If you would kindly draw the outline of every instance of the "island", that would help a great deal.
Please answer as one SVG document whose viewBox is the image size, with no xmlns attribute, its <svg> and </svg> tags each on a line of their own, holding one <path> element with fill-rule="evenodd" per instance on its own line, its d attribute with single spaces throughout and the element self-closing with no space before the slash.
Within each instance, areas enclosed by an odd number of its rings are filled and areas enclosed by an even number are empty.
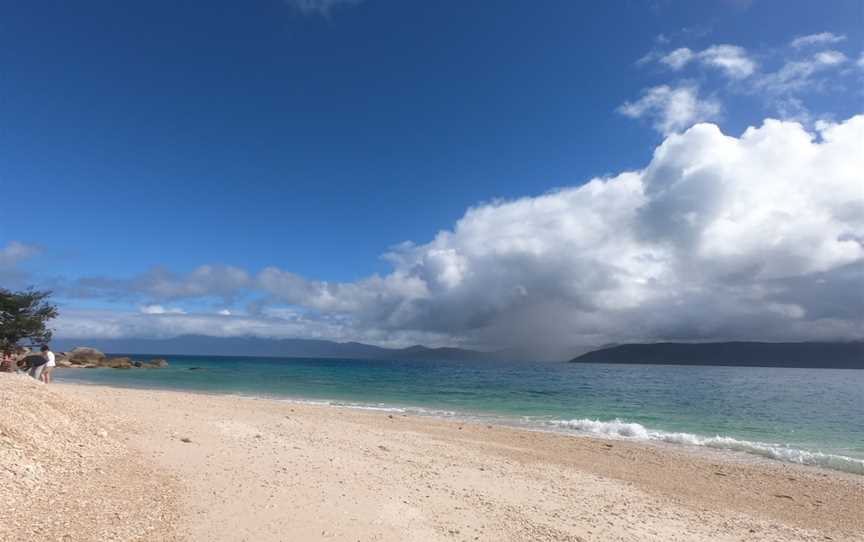
<svg viewBox="0 0 864 542">
<path fill-rule="evenodd" d="M 611 346 L 588 352 L 569 361 L 576 363 L 650 364 L 667 365 L 774 367 L 842 369 L 864 369 L 864 341 L 846 342 L 726 342 L 690 343 L 665 342 L 642 344 L 624 344 Z"/>
</svg>

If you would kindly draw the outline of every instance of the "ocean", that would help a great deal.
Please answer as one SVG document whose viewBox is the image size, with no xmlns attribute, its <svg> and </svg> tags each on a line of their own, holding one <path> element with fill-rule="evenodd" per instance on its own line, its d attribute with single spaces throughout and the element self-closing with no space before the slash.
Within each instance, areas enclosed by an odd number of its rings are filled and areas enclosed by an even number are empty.
<svg viewBox="0 0 864 542">
<path fill-rule="evenodd" d="M 132 359 L 166 358 L 171 367 L 162 369 L 72 369 L 56 371 L 56 381 L 268 397 L 512 425 L 571 434 L 660 442 L 754 455 L 776 460 L 824 467 L 864 475 L 864 371 L 851 370 L 549 363 L 391 361 L 246 357 L 131 355 Z"/>
</svg>

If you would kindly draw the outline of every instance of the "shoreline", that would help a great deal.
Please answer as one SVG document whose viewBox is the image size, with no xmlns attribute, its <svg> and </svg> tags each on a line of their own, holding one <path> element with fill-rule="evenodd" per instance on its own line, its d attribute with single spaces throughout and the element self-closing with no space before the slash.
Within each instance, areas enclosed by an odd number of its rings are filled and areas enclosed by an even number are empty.
<svg viewBox="0 0 864 542">
<path fill-rule="evenodd" d="M 864 502 L 864 477 L 774 461 L 732 461 L 675 447 L 612 439 L 570 436 L 488 424 L 251 397 L 60 383 L 48 386 L 25 382 L 8 387 L 3 379 L 0 394 L 22 394 L 66 408 L 71 422 L 88 415 L 88 429 L 108 432 L 91 442 L 95 455 L 108 444 L 114 457 L 123 458 L 110 470 L 100 463 L 102 488 L 126 487 L 124 498 L 139 502 L 148 498 L 150 516 L 162 519 L 140 531 L 160 536 L 97 537 L 82 524 L 78 540 L 166 540 L 215 541 L 338 540 L 417 541 L 458 540 L 639 541 L 692 540 L 803 541 L 864 539 L 864 520 L 859 513 Z M 153 488 L 116 481 L 128 471 L 147 473 L 147 480 L 162 480 L 163 507 L 151 500 Z M 10 536 L 10 540 L 64 539 L 62 527 L 38 526 L 40 537 Z M 77 495 L 71 485 L 62 502 L 101 502 L 101 495 Z M 53 486 L 71 483 L 76 471 L 62 470 Z M 113 502 L 125 510 L 120 497 Z"/>
<path fill-rule="evenodd" d="M 569 420 L 540 420 L 526 421 L 524 416 L 450 410 L 412 405 L 355 402 L 340 399 L 296 397 L 262 393 L 245 393 L 98 383 L 82 381 L 65 382 L 60 379 L 59 384 L 105 387 L 125 389 L 164 391 L 209 396 L 224 396 L 349 409 L 374 412 L 391 412 L 454 422 L 488 424 L 522 430 L 581 438 L 591 438 L 642 444 L 735 461 L 757 463 L 761 462 L 789 464 L 860 476 L 864 476 L 864 459 L 815 449 L 798 448 L 776 443 L 745 440 L 727 436 L 668 431 L 644 426 L 640 423 L 617 419 L 606 421 L 588 418 Z M 585 426 L 589 430 L 571 429 L 569 425 Z M 643 433 L 637 437 L 631 435 L 635 432 Z"/>
</svg>

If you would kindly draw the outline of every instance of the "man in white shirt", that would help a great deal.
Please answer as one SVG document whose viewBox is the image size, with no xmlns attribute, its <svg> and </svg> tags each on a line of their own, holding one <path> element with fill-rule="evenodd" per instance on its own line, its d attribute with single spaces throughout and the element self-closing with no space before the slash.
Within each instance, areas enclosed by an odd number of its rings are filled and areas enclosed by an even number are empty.
<svg viewBox="0 0 864 542">
<path fill-rule="evenodd" d="M 43 382 L 47 384 L 51 382 L 51 378 L 53 370 L 56 365 L 55 359 L 55 355 L 50 349 L 48 345 L 43 345 L 41 348 L 42 355 L 46 358 L 46 362 L 43 370 L 41 374 L 41 378 Z"/>
</svg>

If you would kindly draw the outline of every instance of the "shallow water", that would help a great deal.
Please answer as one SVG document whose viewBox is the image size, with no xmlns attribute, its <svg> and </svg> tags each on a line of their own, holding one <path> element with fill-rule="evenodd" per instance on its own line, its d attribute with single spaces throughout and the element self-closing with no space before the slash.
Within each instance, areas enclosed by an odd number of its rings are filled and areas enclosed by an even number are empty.
<svg viewBox="0 0 864 542">
<path fill-rule="evenodd" d="M 189 390 L 321 401 L 365 408 L 386 408 L 438 415 L 475 418 L 561 431 L 711 447 L 864 474 L 864 371 L 842 370 L 547 363 L 379 361 L 327 359 L 155 356 L 129 356 L 135 359 L 166 358 L 172 366 L 165 369 L 116 370 L 112 369 L 58 370 L 57 381 L 96 383 L 117 386 Z"/>
</svg>

